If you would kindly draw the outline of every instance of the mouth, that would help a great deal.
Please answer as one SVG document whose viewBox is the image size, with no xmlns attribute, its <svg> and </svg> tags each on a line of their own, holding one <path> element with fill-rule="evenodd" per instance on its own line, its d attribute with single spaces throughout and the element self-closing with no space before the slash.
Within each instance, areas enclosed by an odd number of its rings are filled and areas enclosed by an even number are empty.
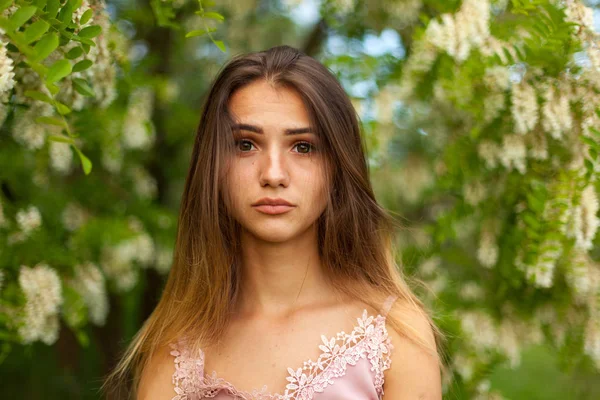
<svg viewBox="0 0 600 400">
<path fill-rule="evenodd" d="M 285 213 L 291 211 L 291 210 L 296 207 L 289 205 L 279 204 L 275 205 L 263 204 L 259 204 L 261 205 L 257 205 L 253 206 L 253 208 L 262 213 L 272 215 L 276 215 Z"/>
</svg>

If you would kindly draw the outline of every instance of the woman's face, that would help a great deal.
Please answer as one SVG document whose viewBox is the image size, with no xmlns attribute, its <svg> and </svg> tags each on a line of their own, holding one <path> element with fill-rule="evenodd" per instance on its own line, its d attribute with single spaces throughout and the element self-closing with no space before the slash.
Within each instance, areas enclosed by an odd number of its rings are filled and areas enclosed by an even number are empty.
<svg viewBox="0 0 600 400">
<path fill-rule="evenodd" d="M 234 92 L 229 101 L 229 110 L 237 124 L 233 132 L 236 141 L 229 165 L 227 187 L 232 204 L 233 215 L 245 231 L 259 239 L 271 242 L 282 242 L 295 238 L 308 230 L 326 208 L 327 192 L 324 173 L 325 162 L 317 135 L 309 130 L 309 115 L 299 94 L 292 88 L 274 88 L 261 79 Z M 257 205 L 265 199 L 288 201 L 291 206 Z"/>
</svg>

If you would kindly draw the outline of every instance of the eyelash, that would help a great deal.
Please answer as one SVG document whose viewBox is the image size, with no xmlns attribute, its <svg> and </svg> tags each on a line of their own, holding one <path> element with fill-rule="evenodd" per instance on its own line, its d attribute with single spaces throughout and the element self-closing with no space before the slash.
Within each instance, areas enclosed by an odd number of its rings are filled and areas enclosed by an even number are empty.
<svg viewBox="0 0 600 400">
<path fill-rule="evenodd" d="M 313 153 L 317 150 L 316 146 L 312 143 L 307 141 L 300 141 L 294 144 L 294 146 L 301 145 L 307 145 L 309 146 L 311 151 L 307 153 L 297 153 L 301 155 L 307 156 Z M 254 145 L 251 140 L 245 139 L 240 139 L 235 142 L 236 149 L 239 150 L 239 148 L 239 144 L 243 142 L 248 142 Z M 243 151 L 240 150 L 241 152 L 245 152 Z"/>
</svg>

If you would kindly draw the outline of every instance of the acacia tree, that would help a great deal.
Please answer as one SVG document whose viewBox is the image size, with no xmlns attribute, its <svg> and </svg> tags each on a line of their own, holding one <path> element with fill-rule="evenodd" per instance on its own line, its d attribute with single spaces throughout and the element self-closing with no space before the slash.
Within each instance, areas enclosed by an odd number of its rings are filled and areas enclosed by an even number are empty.
<svg viewBox="0 0 600 400">
<path fill-rule="evenodd" d="M 362 34 L 365 29 L 393 28 L 409 46 L 407 56 L 399 62 L 385 60 L 370 69 L 377 74 L 378 86 L 360 104 L 365 106 L 365 125 L 376 154 L 373 180 L 388 207 L 407 217 L 409 229 L 398 237 L 405 269 L 427 281 L 434 294 L 424 291 L 451 338 L 449 348 L 453 373 L 447 377 L 445 390 L 472 398 L 502 397 L 489 391 L 488 372 L 507 360 L 512 367 L 518 367 L 522 349 L 531 344 L 548 343 L 560 356 L 564 369 L 600 369 L 600 266 L 597 261 L 599 116 L 600 51 L 591 8 L 578 1 L 502 1 L 468 0 L 389 2 L 384 23 L 368 25 L 374 9 L 364 3 L 331 1 L 326 4 L 334 12 L 328 20 L 345 32 Z M 350 62 L 343 56 L 331 60 L 341 70 Z M 571 394 L 583 397 L 586 387 L 578 387 Z"/>
</svg>

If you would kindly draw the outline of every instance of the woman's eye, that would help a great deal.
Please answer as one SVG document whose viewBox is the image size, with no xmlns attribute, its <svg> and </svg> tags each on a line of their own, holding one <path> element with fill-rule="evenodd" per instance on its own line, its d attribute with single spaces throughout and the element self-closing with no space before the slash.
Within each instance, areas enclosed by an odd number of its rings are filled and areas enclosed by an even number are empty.
<svg viewBox="0 0 600 400">
<path fill-rule="evenodd" d="M 242 151 L 249 150 L 251 150 L 251 148 L 253 145 L 253 143 L 248 140 L 246 140 L 242 139 L 237 142 L 238 149 Z M 250 147 L 242 148 L 238 146 L 243 145 L 245 144 L 249 146 Z"/>
<path fill-rule="evenodd" d="M 296 147 L 298 147 L 300 153 L 303 154 L 309 154 L 309 153 L 314 151 L 315 150 L 315 146 L 308 142 L 301 142 L 296 144 Z"/>
</svg>

